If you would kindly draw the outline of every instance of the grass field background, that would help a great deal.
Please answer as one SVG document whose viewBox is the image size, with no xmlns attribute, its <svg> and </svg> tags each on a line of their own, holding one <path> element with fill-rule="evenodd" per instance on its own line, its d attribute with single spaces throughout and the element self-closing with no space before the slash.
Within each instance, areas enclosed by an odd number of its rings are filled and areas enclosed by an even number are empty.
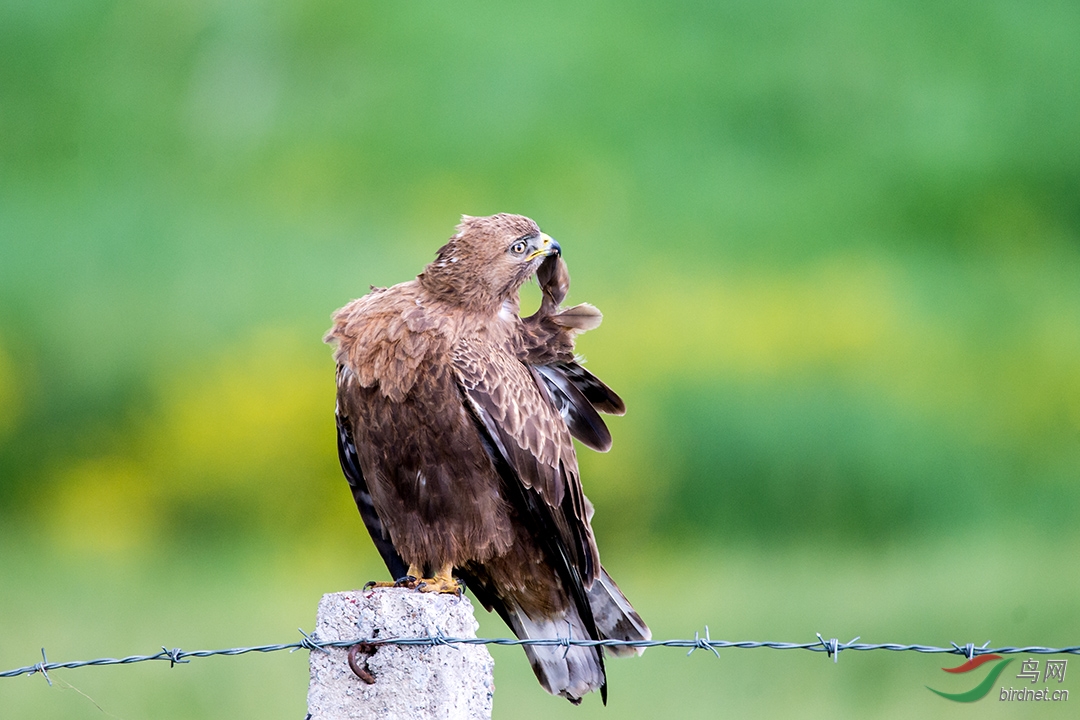
<svg viewBox="0 0 1080 720">
<path fill-rule="evenodd" d="M 860 635 L 868 642 L 1076 645 L 1080 430 L 1080 9 L 1067 2 L 676 3 L 382 4 L 331 0 L 169 3 L 94 0 L 0 5 L 0 671 L 35 662 L 43 645 L 54 660 L 288 641 L 313 623 L 317 598 L 383 574 L 340 475 L 333 445 L 333 362 L 320 340 L 333 310 L 369 288 L 414 277 L 465 213 L 523 212 L 560 241 L 573 277 L 570 302 L 593 302 L 605 312 L 604 326 L 579 341 L 590 368 L 624 395 L 629 414 L 612 420 L 613 451 L 579 456 L 605 562 L 660 637 L 690 637 L 708 624 L 714 638 L 795 641 Z M 1058 706 L 954 705 L 927 692 L 949 661 L 915 654 L 844 653 L 837 665 L 809 652 L 726 650 L 720 657 L 661 648 L 611 664 L 611 708 L 621 714 L 848 716 L 1063 713 Z M 305 653 L 56 672 L 95 701 L 38 677 L 0 680 L 0 706 L 27 717 L 303 717 Z M 497 717 L 605 713 L 594 698 L 578 709 L 542 694 L 518 649 L 497 648 Z M 481 632 L 501 637 L 507 630 L 486 617 Z"/>
</svg>

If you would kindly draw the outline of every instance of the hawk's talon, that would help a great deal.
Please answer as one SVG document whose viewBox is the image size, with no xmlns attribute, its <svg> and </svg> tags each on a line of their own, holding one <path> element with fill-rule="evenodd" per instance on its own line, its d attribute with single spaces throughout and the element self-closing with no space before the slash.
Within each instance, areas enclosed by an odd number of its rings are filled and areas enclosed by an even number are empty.
<svg viewBox="0 0 1080 720">
<path fill-rule="evenodd" d="M 413 588 L 417 580 L 416 577 L 409 575 L 397 579 L 393 581 L 369 581 L 363 587 L 364 592 L 373 588 Z"/>
</svg>

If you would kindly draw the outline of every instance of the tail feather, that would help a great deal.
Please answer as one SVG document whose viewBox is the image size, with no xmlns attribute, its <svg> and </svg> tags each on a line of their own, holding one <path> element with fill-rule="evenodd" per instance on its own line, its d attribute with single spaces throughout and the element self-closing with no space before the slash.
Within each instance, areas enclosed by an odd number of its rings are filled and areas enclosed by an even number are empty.
<svg viewBox="0 0 1080 720">
<path fill-rule="evenodd" d="M 609 639 L 636 641 L 651 640 L 651 631 L 631 605 L 606 570 L 601 567 L 600 572 L 586 595 L 595 630 L 591 632 L 574 605 L 551 617 L 529 618 L 511 598 L 499 597 L 475 572 L 476 568 L 458 570 L 478 599 L 489 611 L 495 609 L 519 639 L 544 638 Z M 549 693 L 564 697 L 577 705 L 585 693 L 598 690 L 606 696 L 606 675 L 602 655 L 598 647 L 524 645 L 524 650 L 541 685 Z M 606 647 L 604 653 L 618 657 L 640 655 L 645 648 Z"/>
<path fill-rule="evenodd" d="M 601 573 L 588 591 L 588 597 L 597 629 L 603 639 L 635 641 L 643 641 L 651 639 L 651 631 L 626 598 L 605 569 L 601 568 Z M 605 647 L 608 653 L 617 657 L 640 655 L 645 648 L 619 647 Z"/>
<path fill-rule="evenodd" d="M 576 705 L 585 694 L 602 688 L 606 682 L 604 670 L 598 648 L 575 646 L 554 646 L 524 645 L 524 650 L 540 683 L 548 693 L 566 698 Z M 508 606 L 506 610 L 506 618 L 516 636 L 522 639 L 531 638 L 565 638 L 569 634 L 575 638 L 581 639 L 590 637 L 584 624 L 573 607 L 552 618 L 529 618 L 518 607 Z"/>
</svg>

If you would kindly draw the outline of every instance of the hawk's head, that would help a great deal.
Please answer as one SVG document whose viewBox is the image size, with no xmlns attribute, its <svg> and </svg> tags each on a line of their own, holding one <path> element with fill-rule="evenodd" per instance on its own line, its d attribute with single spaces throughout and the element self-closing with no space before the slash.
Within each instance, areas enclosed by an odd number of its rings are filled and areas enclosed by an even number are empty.
<svg viewBox="0 0 1080 720">
<path fill-rule="evenodd" d="M 436 259 L 420 274 L 420 281 L 429 291 L 475 309 L 497 311 L 507 299 L 515 298 L 518 289 L 540 266 L 546 257 L 562 253 L 559 244 L 541 231 L 533 220 L 520 215 L 499 214 L 486 217 L 463 216 L 456 233 L 438 252 Z"/>
</svg>

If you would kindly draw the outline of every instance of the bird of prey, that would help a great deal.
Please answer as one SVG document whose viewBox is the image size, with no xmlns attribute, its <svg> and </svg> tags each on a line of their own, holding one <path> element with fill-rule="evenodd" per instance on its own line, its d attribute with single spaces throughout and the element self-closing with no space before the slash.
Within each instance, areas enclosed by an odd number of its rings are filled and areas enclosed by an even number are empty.
<svg viewBox="0 0 1080 720">
<path fill-rule="evenodd" d="M 496 611 L 519 638 L 650 639 L 650 631 L 602 566 L 590 522 L 594 509 L 583 493 L 572 436 L 596 451 L 608 451 L 612 439 L 599 413 L 624 414 L 622 399 L 581 365 L 574 353 L 575 334 L 598 327 L 602 315 L 589 304 L 560 308 L 570 282 L 559 244 L 523 215 L 500 214 L 487 217 L 464 216 L 455 233 L 416 279 L 387 288 L 376 288 L 336 312 L 325 342 L 336 343 L 338 456 L 364 523 L 396 584 L 429 592 L 460 592 L 459 578 L 487 609 Z M 604 656 L 600 647 L 532 645 L 524 649 L 543 688 L 578 704 L 584 694 L 599 689 L 606 703 Z M 518 289 L 535 274 L 543 294 L 541 307 L 530 317 L 519 317 Z M 641 653 L 625 647 L 605 649 L 616 656 Z"/>
</svg>

